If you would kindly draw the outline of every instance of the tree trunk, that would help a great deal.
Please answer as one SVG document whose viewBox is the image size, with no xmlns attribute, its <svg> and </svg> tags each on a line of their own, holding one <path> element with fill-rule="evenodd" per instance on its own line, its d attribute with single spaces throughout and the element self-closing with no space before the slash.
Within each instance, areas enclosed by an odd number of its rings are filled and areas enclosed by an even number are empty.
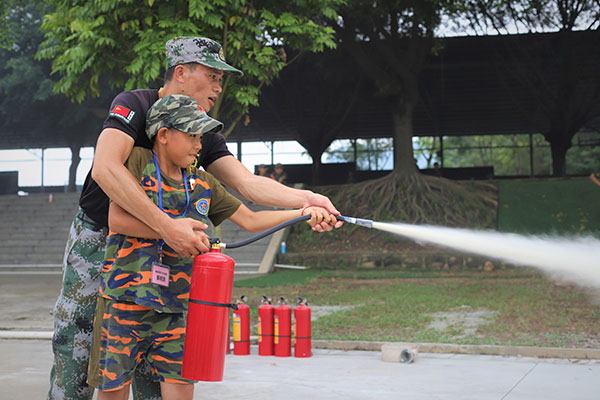
<svg viewBox="0 0 600 400">
<path fill-rule="evenodd" d="M 312 167 L 312 185 L 317 187 L 320 183 L 320 177 L 321 163 L 320 156 L 313 155 L 311 154 L 312 160 L 313 158 Z"/>
<path fill-rule="evenodd" d="M 554 140 L 550 141 L 552 161 L 553 176 L 557 177 L 561 177 L 566 175 L 566 154 L 569 148 L 570 148 L 570 144 L 566 145 L 562 141 Z"/>
<path fill-rule="evenodd" d="M 69 177 L 68 192 L 76 192 L 77 189 L 76 184 L 76 175 L 77 169 L 81 159 L 79 155 L 81 147 L 79 144 L 71 146 L 72 157 L 72 161 L 69 170 Z"/>
<path fill-rule="evenodd" d="M 417 170 L 413 150 L 412 138 L 413 134 L 413 105 L 405 102 L 398 101 L 393 113 L 394 139 L 394 173 L 404 175 L 408 175 L 415 174 Z"/>
</svg>

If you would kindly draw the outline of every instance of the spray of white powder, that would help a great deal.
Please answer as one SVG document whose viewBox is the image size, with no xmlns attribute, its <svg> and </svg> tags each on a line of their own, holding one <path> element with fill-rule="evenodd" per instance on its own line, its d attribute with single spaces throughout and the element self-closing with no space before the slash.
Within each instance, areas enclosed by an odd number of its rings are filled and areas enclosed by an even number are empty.
<svg viewBox="0 0 600 400">
<path fill-rule="evenodd" d="M 548 273 L 554 277 L 576 282 L 583 285 L 600 288 L 600 240 L 592 237 L 572 238 L 573 239 L 538 236 L 530 236 L 515 234 L 431 226 L 424 226 L 396 223 L 389 223 L 373 222 L 373 228 L 403 236 L 416 241 L 453 249 L 473 254 L 477 254 L 504 261 L 519 266 L 528 266 L 535 267 Z"/>
</svg>

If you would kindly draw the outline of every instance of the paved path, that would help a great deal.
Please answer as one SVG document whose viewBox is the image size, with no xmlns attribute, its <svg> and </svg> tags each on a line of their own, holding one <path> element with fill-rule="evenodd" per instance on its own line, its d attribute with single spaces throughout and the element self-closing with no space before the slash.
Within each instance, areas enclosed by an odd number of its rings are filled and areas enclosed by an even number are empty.
<svg viewBox="0 0 600 400">
<path fill-rule="evenodd" d="M 596 399 L 600 398 L 600 361 L 578 361 L 508 357 L 441 354 L 419 354 L 417 361 L 411 364 L 389 363 L 381 361 L 381 352 L 325 350 L 315 350 L 313 357 L 305 359 L 257 356 L 257 348 L 253 347 L 251 356 L 227 356 L 223 383 L 196 383 L 195 399 L 216 400 L 251 400 L 268 398 L 291 400 L 310 400 L 412 399 L 535 400 Z M 43 399 L 47 389 L 48 375 L 51 362 L 51 342 L 47 340 L 0 340 L 0 399 Z"/>
</svg>

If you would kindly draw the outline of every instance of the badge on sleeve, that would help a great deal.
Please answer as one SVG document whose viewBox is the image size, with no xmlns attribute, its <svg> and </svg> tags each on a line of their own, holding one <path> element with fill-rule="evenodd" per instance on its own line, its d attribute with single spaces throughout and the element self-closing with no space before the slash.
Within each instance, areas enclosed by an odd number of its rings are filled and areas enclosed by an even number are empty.
<svg viewBox="0 0 600 400">
<path fill-rule="evenodd" d="M 133 111 L 123 106 L 117 105 L 116 105 L 109 114 L 109 116 L 118 118 L 124 121 L 125 123 L 129 124 L 135 114 L 135 111 Z"/>
<path fill-rule="evenodd" d="M 208 213 L 209 209 L 209 205 L 208 200 L 203 198 L 203 199 L 198 200 L 196 204 L 196 209 L 199 214 L 202 215 L 206 216 Z"/>
</svg>

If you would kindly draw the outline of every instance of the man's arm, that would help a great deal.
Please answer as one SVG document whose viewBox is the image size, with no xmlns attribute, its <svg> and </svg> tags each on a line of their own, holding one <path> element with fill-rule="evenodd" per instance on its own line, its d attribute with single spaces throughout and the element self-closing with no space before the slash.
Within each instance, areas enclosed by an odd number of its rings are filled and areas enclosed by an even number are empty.
<svg viewBox="0 0 600 400">
<path fill-rule="evenodd" d="M 105 128 L 100 135 L 96 147 L 92 172 L 92 177 L 107 195 L 112 200 L 133 216 L 141 221 L 151 229 L 159 234 L 171 248 L 184 257 L 194 256 L 202 252 L 209 251 L 207 247 L 194 231 L 208 228 L 205 224 L 189 218 L 179 219 L 172 219 L 158 208 L 147 196 L 139 184 L 124 165 L 134 145 L 134 139 L 118 129 Z"/>
<path fill-rule="evenodd" d="M 264 205 L 271 206 L 294 208 L 302 208 L 310 205 L 322 207 L 334 215 L 341 215 L 327 197 L 308 190 L 295 189 L 281 184 L 275 180 L 253 174 L 233 156 L 224 156 L 211 163 L 207 168 L 208 172 L 215 176 L 222 183 L 231 188 L 250 201 Z M 332 231 L 332 226 L 324 222 L 314 226 L 313 229 L 321 232 L 325 230 Z M 338 228 L 342 226 L 343 222 L 337 221 L 334 227 Z"/>
</svg>

